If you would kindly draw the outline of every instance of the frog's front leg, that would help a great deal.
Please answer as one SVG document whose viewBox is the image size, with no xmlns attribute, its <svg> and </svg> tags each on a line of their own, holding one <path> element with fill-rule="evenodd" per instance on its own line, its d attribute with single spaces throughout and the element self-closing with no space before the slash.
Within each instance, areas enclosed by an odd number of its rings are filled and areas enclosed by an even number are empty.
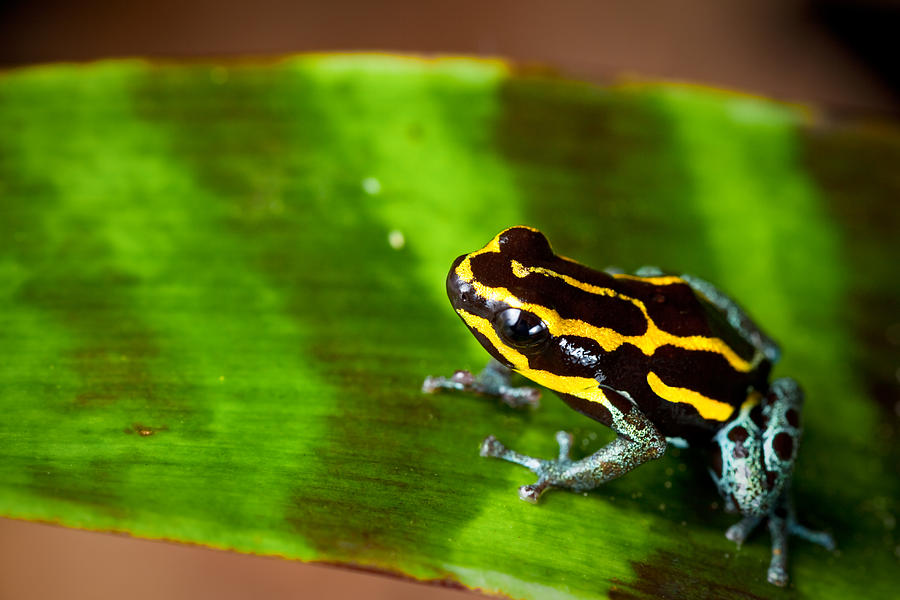
<svg viewBox="0 0 900 600">
<path fill-rule="evenodd" d="M 763 519 L 767 518 L 772 542 L 772 556 L 768 573 L 769 582 L 781 586 L 787 585 L 787 543 L 789 536 L 796 535 L 830 549 L 834 549 L 834 541 L 829 534 L 809 530 L 796 521 L 790 494 L 790 480 L 800 438 L 800 416 L 802 401 L 802 391 L 793 379 L 783 378 L 773 382 L 767 396 L 763 398 L 758 394 L 751 395 L 741 408 L 738 415 L 715 435 L 712 476 L 726 503 L 726 508 L 744 515 L 742 520 L 727 530 L 726 537 L 740 545 Z"/>
<path fill-rule="evenodd" d="M 476 376 L 469 371 L 461 370 L 457 371 L 449 378 L 437 376 L 428 376 L 423 383 L 422 388 L 423 393 L 434 393 L 440 390 L 445 389 L 476 393 L 500 398 L 504 403 L 512 407 L 538 407 L 541 392 L 537 388 L 511 386 L 510 382 L 512 371 L 492 358 L 482 371 Z"/>
<path fill-rule="evenodd" d="M 602 422 L 610 426 L 619 435 L 616 439 L 592 455 L 580 460 L 572 460 L 570 456 L 572 437 L 569 433 L 559 432 L 555 436 L 559 445 L 558 459 L 544 460 L 524 455 L 507 448 L 491 435 L 482 442 L 481 455 L 500 458 L 524 466 L 537 475 L 537 483 L 521 486 L 518 493 L 522 500 L 536 503 L 543 492 L 552 487 L 567 488 L 576 491 L 587 491 L 624 474 L 641 464 L 664 454 L 667 446 L 666 439 L 637 407 L 615 392 L 606 390 Z M 611 395 L 616 395 L 614 403 L 608 402 Z"/>
</svg>

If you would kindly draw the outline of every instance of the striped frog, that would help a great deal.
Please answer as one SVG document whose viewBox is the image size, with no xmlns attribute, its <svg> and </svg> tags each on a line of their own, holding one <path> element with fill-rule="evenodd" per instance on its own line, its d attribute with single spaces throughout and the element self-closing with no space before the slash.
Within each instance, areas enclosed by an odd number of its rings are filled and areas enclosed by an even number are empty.
<svg viewBox="0 0 900 600">
<path fill-rule="evenodd" d="M 830 535 L 805 528 L 796 520 L 788 491 L 801 433 L 802 390 L 792 378 L 768 379 L 772 366 L 779 358 L 779 348 L 734 301 L 706 281 L 687 275 L 671 275 L 649 266 L 630 275 L 616 270 L 598 271 L 554 254 L 545 236 L 531 227 L 512 227 L 500 233 L 483 248 L 455 259 L 447 279 L 447 292 L 456 313 L 493 358 L 478 376 L 459 370 L 452 378 L 429 377 L 422 388 L 428 393 L 447 388 L 495 396 L 512 405 L 537 404 L 537 389 L 509 386 L 512 371 L 556 392 L 571 408 L 613 429 L 618 438 L 591 455 L 576 461 L 570 457 L 572 435 L 558 431 L 559 457 L 546 461 L 509 450 L 492 435 L 483 440 L 480 455 L 500 458 L 529 468 L 538 481 L 519 488 L 520 499 L 535 503 L 548 488 L 564 488 L 579 492 L 590 490 L 664 454 L 668 445 L 711 447 L 711 475 L 730 512 L 740 512 L 742 519 L 727 530 L 726 537 L 740 545 L 760 522 L 767 518 L 773 547 L 767 580 L 780 587 L 787 584 L 787 538 L 794 534 L 832 550 L 834 543 Z"/>
</svg>

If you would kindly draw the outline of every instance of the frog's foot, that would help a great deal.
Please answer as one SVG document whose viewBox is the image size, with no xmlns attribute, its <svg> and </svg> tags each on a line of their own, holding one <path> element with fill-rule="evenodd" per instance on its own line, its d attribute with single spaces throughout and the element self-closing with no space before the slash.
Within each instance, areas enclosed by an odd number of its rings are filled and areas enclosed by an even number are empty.
<svg viewBox="0 0 900 600">
<path fill-rule="evenodd" d="M 725 535 L 727 539 L 735 543 L 739 548 L 761 521 L 763 517 L 757 516 L 749 516 L 743 518 L 741 521 L 733 525 L 726 531 Z"/>
<path fill-rule="evenodd" d="M 782 587 L 786 586 L 788 582 L 787 567 L 787 538 L 792 535 L 797 536 L 819 545 L 830 551 L 835 550 L 835 543 L 831 535 L 825 532 L 810 530 L 797 522 L 791 511 L 786 511 L 783 505 L 769 516 L 769 528 L 772 541 L 772 556 L 767 574 L 767 578 L 770 583 Z M 745 517 L 726 531 L 726 538 L 736 543 L 739 547 L 762 521 L 764 517 L 755 515 Z"/>
<path fill-rule="evenodd" d="M 538 476 L 537 482 L 518 488 L 521 500 L 536 503 L 543 492 L 552 487 L 569 489 L 576 492 L 588 491 L 620 476 L 643 463 L 662 456 L 667 448 L 666 439 L 647 418 L 623 397 L 607 405 L 612 428 L 618 435 L 614 440 L 591 455 L 578 460 L 571 459 L 572 435 L 562 431 L 556 433 L 556 440 L 559 446 L 558 458 L 553 460 L 543 460 L 523 455 L 507 448 L 491 435 L 482 442 L 481 455 L 503 459 L 526 467 Z M 618 393 L 614 390 L 608 390 L 607 397 Z M 625 407 L 624 411 L 617 407 Z"/>
<path fill-rule="evenodd" d="M 822 546 L 829 551 L 835 550 L 835 543 L 831 535 L 825 532 L 813 531 L 797 523 L 792 513 L 777 509 L 769 518 L 769 528 L 772 541 L 772 556 L 767 574 L 767 578 L 769 582 L 780 587 L 786 586 L 789 579 L 787 572 L 787 540 L 790 535 L 795 535 Z"/>
<path fill-rule="evenodd" d="M 535 407 L 539 405 L 540 393 L 539 389 L 528 387 L 516 387 L 509 385 L 511 371 L 496 361 L 491 360 L 485 368 L 476 376 L 469 371 L 461 370 L 455 372 L 450 378 L 430 376 L 423 381 L 422 389 L 423 393 L 434 393 L 442 389 L 470 392 L 496 397 L 511 407 Z"/>
<path fill-rule="evenodd" d="M 482 443 L 480 454 L 484 457 L 494 457 L 518 464 L 527 468 L 538 476 L 538 480 L 535 484 L 524 485 L 519 488 L 519 499 L 532 503 L 537 503 L 541 495 L 549 488 L 555 486 L 573 487 L 564 474 L 573 464 L 570 455 L 573 439 L 571 434 L 560 430 L 556 435 L 556 440 L 559 446 L 559 456 L 557 460 L 543 460 L 521 454 L 506 447 L 493 436 L 488 436 Z"/>
</svg>

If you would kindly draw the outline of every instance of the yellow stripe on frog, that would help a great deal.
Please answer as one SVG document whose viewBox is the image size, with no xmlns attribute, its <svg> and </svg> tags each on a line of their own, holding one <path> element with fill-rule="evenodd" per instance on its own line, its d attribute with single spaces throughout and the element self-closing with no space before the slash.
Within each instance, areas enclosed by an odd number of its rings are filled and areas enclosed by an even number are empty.
<svg viewBox="0 0 900 600">
<path fill-rule="evenodd" d="M 734 413 L 734 408 L 729 404 L 712 399 L 690 389 L 668 386 L 653 372 L 648 372 L 647 381 L 652 391 L 659 396 L 669 402 L 685 403 L 693 406 L 704 419 L 720 421 L 726 421 Z"/>
<path fill-rule="evenodd" d="M 726 343 L 719 338 L 696 335 L 692 336 L 677 336 L 659 328 L 649 315 L 643 302 L 607 288 L 586 283 L 569 276 L 541 267 L 527 267 L 514 260 L 510 262 L 513 274 L 520 278 L 532 273 L 558 278 L 576 288 L 589 293 L 614 297 L 632 303 L 641 311 L 647 323 L 647 330 L 643 335 L 628 336 L 606 327 L 599 327 L 578 319 L 564 319 L 554 310 L 537 304 L 521 302 L 507 288 L 493 288 L 476 281 L 469 262 L 472 257 L 489 252 L 500 252 L 498 235 L 484 248 L 467 256 L 456 269 L 457 275 L 463 280 L 470 283 L 478 295 L 488 300 L 508 303 L 509 306 L 533 312 L 543 319 L 553 336 L 572 335 L 591 338 L 598 342 L 605 351 L 613 351 L 625 342 L 635 346 L 649 357 L 661 346 L 669 345 L 688 350 L 712 352 L 724 357 L 735 370 L 745 373 L 756 367 L 757 362 L 743 359 Z"/>
</svg>

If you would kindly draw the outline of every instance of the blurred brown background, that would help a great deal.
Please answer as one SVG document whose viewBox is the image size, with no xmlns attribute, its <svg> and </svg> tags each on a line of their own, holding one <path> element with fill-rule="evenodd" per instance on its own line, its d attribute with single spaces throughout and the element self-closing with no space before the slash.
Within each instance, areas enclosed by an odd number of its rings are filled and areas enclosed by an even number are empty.
<svg viewBox="0 0 900 600">
<path fill-rule="evenodd" d="M 569 0 L 550 3 L 533 0 L 458 1 L 428 4 L 412 0 L 303 2 L 295 0 L 259 0 L 255 2 L 224 2 L 213 0 L 133 2 L 102 0 L 29 2 L 24 0 L 0 0 L 0 66 L 118 56 L 198 57 L 360 49 L 493 55 L 547 64 L 580 78 L 601 79 L 623 73 L 688 80 L 739 88 L 784 99 L 817 102 L 840 107 L 886 110 L 898 107 L 900 0 L 666 0 L 650 3 L 625 0 Z"/>
<path fill-rule="evenodd" d="M 0 69 L 52 61 L 79 61 L 124 56 L 205 57 L 339 50 L 363 50 L 490 55 L 543 64 L 579 78 L 604 82 L 618 75 L 686 80 L 739 89 L 792 101 L 810 102 L 841 110 L 897 114 L 900 103 L 900 0 L 839 1 L 835 0 L 664 1 L 651 3 L 616 0 L 541 2 L 534 0 L 479 2 L 468 0 L 436 4 L 399 0 L 384 1 L 334 0 L 319 3 L 279 0 L 248 2 L 195 1 L 115 2 L 104 0 L 31 2 L 0 0 Z M 466 592 L 418 585 L 383 577 L 291 562 L 0 519 L 0 600 L 39 598 L 248 598 L 311 598 L 348 596 L 370 598 L 463 598 Z"/>
</svg>

